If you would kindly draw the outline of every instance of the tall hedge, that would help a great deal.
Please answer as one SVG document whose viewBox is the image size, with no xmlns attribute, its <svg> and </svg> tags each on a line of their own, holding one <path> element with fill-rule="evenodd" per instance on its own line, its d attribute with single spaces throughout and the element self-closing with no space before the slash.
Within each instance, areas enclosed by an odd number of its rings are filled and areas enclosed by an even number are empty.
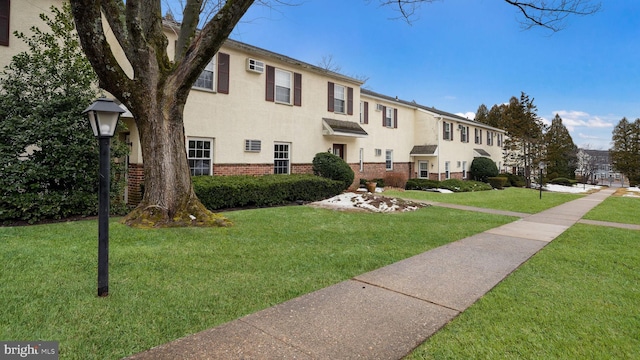
<svg viewBox="0 0 640 360">
<path fill-rule="evenodd" d="M 47 33 L 33 27 L 34 34 L 29 37 L 22 34 L 16 36 L 29 44 L 29 51 L 17 54 L 0 76 L 0 223 L 20 221 L 34 222 L 44 219 L 56 219 L 71 216 L 97 214 L 98 162 L 98 144 L 82 111 L 97 97 L 92 85 L 96 83 L 96 78 L 77 41 L 69 6 L 65 5 L 62 11 L 52 7 L 54 19 L 41 15 L 51 31 Z M 117 203 L 115 193 L 122 194 L 124 179 L 124 164 L 112 164 L 112 210 L 117 210 L 123 206 L 122 202 Z M 126 145 L 118 145 L 117 138 L 112 144 L 112 155 L 119 157 L 127 152 Z"/>
</svg>

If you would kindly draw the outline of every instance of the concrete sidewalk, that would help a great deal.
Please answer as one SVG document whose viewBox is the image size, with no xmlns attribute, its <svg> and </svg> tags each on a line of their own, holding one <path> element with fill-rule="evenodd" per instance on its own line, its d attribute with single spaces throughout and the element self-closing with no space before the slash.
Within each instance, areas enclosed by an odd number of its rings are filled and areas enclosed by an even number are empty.
<svg viewBox="0 0 640 360">
<path fill-rule="evenodd" d="M 519 214 L 522 219 L 440 247 L 346 281 L 314 292 L 208 330 L 162 345 L 127 358 L 137 359 L 400 359 L 466 309 L 547 244 L 579 220 L 586 213 L 614 192 L 612 188 L 595 193 L 534 215 Z"/>
</svg>

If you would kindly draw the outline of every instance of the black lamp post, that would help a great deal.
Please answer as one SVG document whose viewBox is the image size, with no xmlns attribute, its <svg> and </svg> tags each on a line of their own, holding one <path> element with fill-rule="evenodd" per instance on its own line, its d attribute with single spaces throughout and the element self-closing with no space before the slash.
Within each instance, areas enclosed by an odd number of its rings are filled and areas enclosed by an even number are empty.
<svg viewBox="0 0 640 360">
<path fill-rule="evenodd" d="M 110 140 L 114 135 L 117 124 L 120 114 L 126 112 L 112 100 L 104 98 L 99 98 L 82 113 L 87 115 L 94 134 L 99 140 L 99 156 L 100 160 L 99 171 L 99 200 L 98 219 L 99 223 L 98 236 L 98 296 L 103 297 L 108 295 L 108 274 L 109 220 L 109 199 L 110 177 Z"/>
<path fill-rule="evenodd" d="M 540 192 L 539 197 L 541 200 L 542 196 L 543 176 L 543 170 L 545 166 L 544 162 L 540 162 L 539 165 L 539 175 L 540 173 L 539 180 L 539 184 Z"/>
</svg>

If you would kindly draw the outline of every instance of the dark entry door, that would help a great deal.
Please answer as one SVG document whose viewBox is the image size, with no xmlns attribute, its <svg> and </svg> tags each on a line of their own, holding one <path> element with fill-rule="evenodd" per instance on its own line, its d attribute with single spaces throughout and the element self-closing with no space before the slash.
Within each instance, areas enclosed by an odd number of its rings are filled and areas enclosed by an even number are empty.
<svg viewBox="0 0 640 360">
<path fill-rule="evenodd" d="M 344 160 L 345 160 L 345 144 L 333 144 L 333 154 L 337 156 L 338 156 Z"/>
</svg>

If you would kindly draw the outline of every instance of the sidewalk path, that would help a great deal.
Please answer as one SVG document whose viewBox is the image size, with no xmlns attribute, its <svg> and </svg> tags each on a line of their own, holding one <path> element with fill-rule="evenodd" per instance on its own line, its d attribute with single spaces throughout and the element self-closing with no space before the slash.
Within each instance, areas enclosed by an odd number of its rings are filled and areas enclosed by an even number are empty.
<svg viewBox="0 0 640 360">
<path fill-rule="evenodd" d="M 579 220 L 586 213 L 614 192 L 613 188 L 604 190 L 533 215 L 516 213 L 522 219 L 440 247 L 329 287 L 319 290 L 211 329 L 165 344 L 132 356 L 127 359 L 385 359 L 400 359 L 466 309 L 547 244 Z"/>
</svg>

